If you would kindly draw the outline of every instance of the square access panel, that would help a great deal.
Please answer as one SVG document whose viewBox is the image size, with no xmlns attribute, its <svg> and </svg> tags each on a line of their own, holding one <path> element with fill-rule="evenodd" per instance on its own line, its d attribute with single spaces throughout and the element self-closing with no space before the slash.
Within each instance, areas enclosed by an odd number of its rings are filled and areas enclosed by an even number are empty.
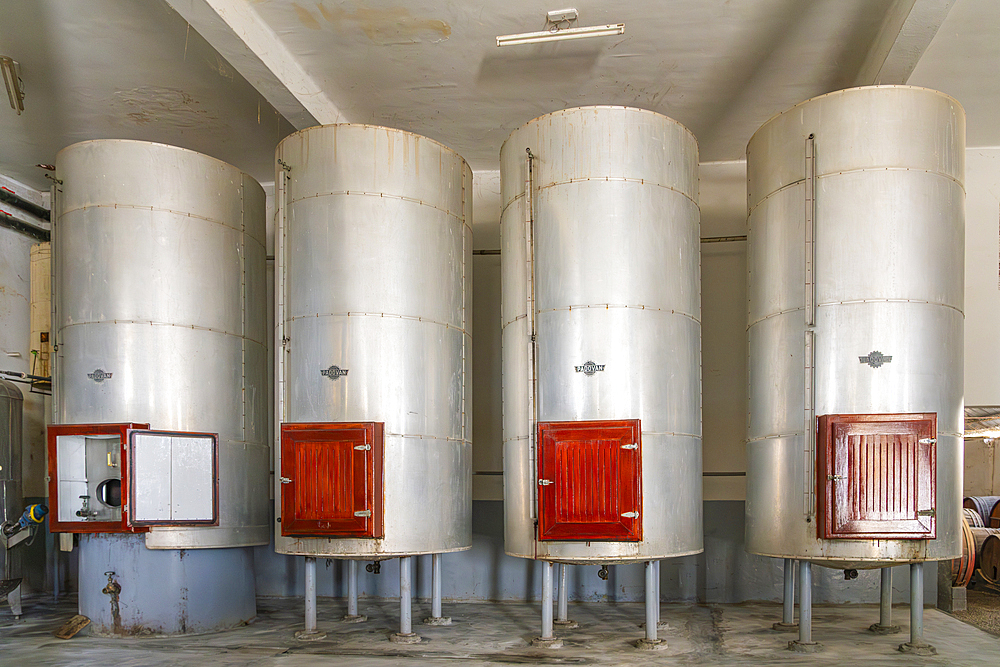
<svg viewBox="0 0 1000 667">
<path fill-rule="evenodd" d="M 129 486 L 128 491 L 130 514 L 129 520 L 131 526 L 218 526 L 219 513 L 218 484 L 218 435 L 209 433 L 133 430 L 128 433 Z"/>
<path fill-rule="evenodd" d="M 641 432 L 639 419 L 614 421 L 544 422 L 538 423 L 538 539 L 566 541 L 638 541 L 642 540 L 641 497 Z"/>
<path fill-rule="evenodd" d="M 936 535 L 936 413 L 911 414 L 870 414 L 824 415 L 819 418 L 817 457 L 818 532 L 821 539 L 934 539 Z"/>
<path fill-rule="evenodd" d="M 281 485 L 281 535 L 286 536 L 323 536 L 369 538 L 384 537 L 383 514 L 383 454 L 384 424 L 376 422 L 337 423 L 293 423 L 281 425 L 280 479 Z"/>
<path fill-rule="evenodd" d="M 132 529 L 129 524 L 128 507 L 123 501 L 129 480 L 126 443 L 130 430 L 148 428 L 148 424 L 126 423 L 104 424 L 52 424 L 47 427 L 49 505 L 50 511 L 49 519 L 51 532 L 89 533 L 146 532 L 145 528 Z"/>
</svg>

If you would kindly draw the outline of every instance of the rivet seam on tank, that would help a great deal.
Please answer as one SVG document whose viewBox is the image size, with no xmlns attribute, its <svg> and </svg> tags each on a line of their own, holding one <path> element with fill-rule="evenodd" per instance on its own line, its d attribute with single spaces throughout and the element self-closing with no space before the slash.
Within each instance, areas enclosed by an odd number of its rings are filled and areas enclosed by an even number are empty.
<svg viewBox="0 0 1000 667">
<path fill-rule="evenodd" d="M 99 383 L 112 378 L 113 373 L 107 372 L 100 368 L 96 368 L 92 373 L 88 373 L 87 377 Z"/>
<path fill-rule="evenodd" d="M 321 375 L 329 378 L 330 380 L 335 381 L 340 377 L 348 374 L 348 369 L 343 369 L 335 365 L 332 365 L 326 369 L 321 369 L 320 371 Z"/>
<path fill-rule="evenodd" d="M 866 364 L 874 368 L 879 368 L 885 363 L 891 362 L 893 358 L 891 355 L 885 355 L 879 351 L 875 350 L 864 356 L 859 356 L 859 363 Z"/>
<path fill-rule="evenodd" d="M 587 361 L 582 365 L 574 366 L 575 372 L 582 372 L 588 377 L 592 376 L 597 372 L 602 372 L 606 369 L 604 364 L 597 364 L 592 361 Z"/>
</svg>

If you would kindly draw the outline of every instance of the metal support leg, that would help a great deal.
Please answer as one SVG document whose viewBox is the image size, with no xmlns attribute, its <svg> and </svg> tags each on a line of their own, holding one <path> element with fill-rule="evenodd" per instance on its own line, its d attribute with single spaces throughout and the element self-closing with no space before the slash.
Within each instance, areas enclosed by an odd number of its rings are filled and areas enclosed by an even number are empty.
<svg viewBox="0 0 1000 667">
<path fill-rule="evenodd" d="M 441 588 L 441 554 L 432 554 L 432 613 L 430 617 L 423 619 L 425 624 L 438 626 L 451 625 L 452 621 L 451 617 L 442 617 Z"/>
<path fill-rule="evenodd" d="M 399 561 L 400 603 L 400 632 L 390 635 L 390 640 L 396 643 L 404 643 L 408 644 L 421 642 L 421 637 L 412 631 L 412 557 L 400 557 Z"/>
<path fill-rule="evenodd" d="M 891 618 L 892 592 L 892 571 L 891 567 L 886 567 L 881 569 L 880 606 L 880 618 L 879 622 L 871 625 L 868 629 L 873 633 L 882 635 L 900 633 L 900 626 L 896 625 L 892 625 Z"/>
<path fill-rule="evenodd" d="M 12 614 L 15 619 L 19 619 L 22 614 L 22 604 L 21 591 L 22 584 L 21 583 L 7 594 L 7 601 L 11 609 Z"/>
<path fill-rule="evenodd" d="M 795 588 L 795 560 L 787 558 L 783 560 L 783 614 L 782 621 L 772 625 L 772 629 L 779 631 L 784 631 L 789 632 L 798 630 L 798 624 L 794 621 Z"/>
<path fill-rule="evenodd" d="M 358 623 L 366 621 L 368 616 L 358 614 L 358 561 L 354 560 L 348 560 L 347 586 L 348 590 L 347 601 L 347 614 L 343 617 L 342 621 L 348 623 Z"/>
<path fill-rule="evenodd" d="M 636 647 L 645 650 L 665 648 L 666 644 L 664 640 L 657 638 L 657 631 L 659 600 L 657 594 L 657 572 L 656 561 L 646 561 L 645 566 L 645 637 L 636 642 Z"/>
<path fill-rule="evenodd" d="M 910 563 L 910 641 L 899 646 L 899 651 L 923 656 L 936 655 L 936 649 L 924 641 L 923 632 L 923 604 L 924 600 L 923 581 L 923 563 Z"/>
<path fill-rule="evenodd" d="M 656 611 L 656 615 L 657 631 L 665 629 L 665 624 L 661 624 L 660 605 L 661 598 L 660 594 L 661 590 L 660 569 L 660 561 L 657 559 L 654 563 L 654 577 L 655 589 Z"/>
<path fill-rule="evenodd" d="M 558 583 L 557 612 L 554 624 L 564 629 L 570 629 L 579 627 L 579 624 L 575 621 L 568 619 L 568 603 L 567 572 L 569 565 L 562 563 L 558 565 Z"/>
<path fill-rule="evenodd" d="M 295 633 L 295 637 L 301 640 L 314 640 L 323 639 L 327 634 L 317 630 L 317 602 L 316 579 L 316 557 L 305 557 L 305 590 L 304 594 L 305 602 L 305 629 Z"/>
<path fill-rule="evenodd" d="M 553 627 L 553 563 L 546 561 L 542 563 L 542 635 L 531 642 L 534 647 L 557 648 L 562 647 L 562 641 L 554 636 Z"/>
<path fill-rule="evenodd" d="M 811 653 L 822 650 L 822 645 L 812 640 L 811 632 L 812 628 L 812 582 L 811 561 L 799 561 L 799 605 L 800 609 L 799 618 L 799 639 L 789 642 L 789 649 L 793 651 Z"/>
</svg>

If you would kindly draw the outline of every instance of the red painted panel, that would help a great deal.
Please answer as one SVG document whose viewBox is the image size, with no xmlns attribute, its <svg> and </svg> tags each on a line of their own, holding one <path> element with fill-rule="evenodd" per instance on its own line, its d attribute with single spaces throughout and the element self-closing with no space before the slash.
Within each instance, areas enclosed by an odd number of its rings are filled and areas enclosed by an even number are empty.
<svg viewBox="0 0 1000 667">
<path fill-rule="evenodd" d="M 819 537 L 826 539 L 933 539 L 936 535 L 936 415 L 932 413 L 912 414 L 854 415 L 824 415 L 819 418 L 817 478 Z"/>
<path fill-rule="evenodd" d="M 358 423 L 309 423 L 281 424 L 282 536 L 298 535 L 378 538 L 383 536 L 382 490 L 383 468 L 383 424 L 374 422 Z"/>
<path fill-rule="evenodd" d="M 642 540 L 641 465 L 641 432 L 639 420 L 613 421 L 543 422 L 538 424 L 538 527 L 540 540 L 621 541 L 638 541 Z"/>
<path fill-rule="evenodd" d="M 109 424 L 51 424 L 47 426 L 49 505 L 49 528 L 51 532 L 82 533 L 110 533 L 129 532 L 140 533 L 149 532 L 147 527 L 129 527 L 127 502 L 123 502 L 121 522 L 109 521 L 94 522 L 90 521 L 68 522 L 59 521 L 59 504 L 57 447 L 56 438 L 63 435 L 104 435 L 119 434 L 121 446 L 120 454 L 121 492 L 123 501 L 129 497 L 128 460 L 127 446 L 128 432 L 132 429 L 148 429 L 150 424 L 126 423 L 113 423 Z M 69 503 L 78 502 L 78 499 L 66 499 Z"/>
</svg>

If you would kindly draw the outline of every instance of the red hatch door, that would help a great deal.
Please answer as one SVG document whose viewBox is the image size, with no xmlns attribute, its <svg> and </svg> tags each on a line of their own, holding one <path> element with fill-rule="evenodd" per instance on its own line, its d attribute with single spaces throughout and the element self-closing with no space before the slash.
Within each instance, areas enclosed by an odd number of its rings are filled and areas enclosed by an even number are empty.
<svg viewBox="0 0 1000 667">
<path fill-rule="evenodd" d="M 826 415 L 819 417 L 817 481 L 819 512 L 819 537 L 826 539 L 932 539 L 936 537 L 936 413 L 912 414 Z"/>
<path fill-rule="evenodd" d="M 357 423 L 301 423 L 281 424 L 281 535 L 325 536 L 379 538 L 384 535 L 382 510 L 383 494 L 383 424 L 375 422 Z"/>
<path fill-rule="evenodd" d="M 540 540 L 619 541 L 638 541 L 642 540 L 641 493 L 641 444 L 639 419 L 613 421 L 542 422 L 538 424 L 538 534 Z"/>
</svg>

